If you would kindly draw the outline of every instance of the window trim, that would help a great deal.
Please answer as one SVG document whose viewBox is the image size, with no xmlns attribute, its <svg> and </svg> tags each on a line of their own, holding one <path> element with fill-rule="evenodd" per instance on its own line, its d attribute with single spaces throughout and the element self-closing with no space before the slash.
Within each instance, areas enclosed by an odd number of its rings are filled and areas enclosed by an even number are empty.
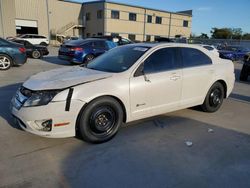
<svg viewBox="0 0 250 188">
<path fill-rule="evenodd" d="M 152 23 L 153 21 L 153 16 L 151 15 L 147 15 L 147 23 Z M 149 16 L 151 18 L 151 22 L 149 22 Z"/>
<path fill-rule="evenodd" d="M 155 20 L 155 24 L 162 24 L 162 17 L 158 16 L 156 16 Z M 160 21 L 160 23 L 157 22 L 157 17 Z"/>
<path fill-rule="evenodd" d="M 132 13 L 132 12 L 129 13 L 129 21 L 135 21 L 136 22 L 137 21 L 137 14 L 136 13 Z M 132 17 L 135 16 L 134 18 L 135 18 L 135 20 L 134 19 L 131 19 Z M 133 15 L 133 16 L 132 16 Z M 131 17 L 132 16 L 132 17 Z"/>
<path fill-rule="evenodd" d="M 132 41 L 135 41 L 136 39 L 136 34 L 128 34 L 128 39 Z M 130 39 L 129 35 L 130 36 L 134 36 L 134 39 Z"/>
<path fill-rule="evenodd" d="M 120 11 L 118 10 L 111 10 L 111 15 L 111 19 L 120 19 Z M 118 13 L 118 18 L 116 18 L 112 16 L 113 14 L 112 13 Z"/>
<path fill-rule="evenodd" d="M 189 21 L 187 20 L 183 20 L 183 27 L 189 27 Z"/>
<path fill-rule="evenodd" d="M 86 21 L 90 21 L 91 19 L 91 13 L 89 12 L 87 12 L 85 16 L 86 16 Z"/>
<path fill-rule="evenodd" d="M 103 12 L 103 11 L 104 10 L 100 9 L 98 10 L 97 11 L 97 19 L 103 19 L 103 14 L 104 16 Z"/>
<path fill-rule="evenodd" d="M 149 50 L 146 55 L 145 53 L 144 55 L 146 56 L 141 60 L 140 61 L 132 72 L 131 76 L 132 74 L 133 76 L 131 77 L 136 77 L 143 76 L 143 74 L 139 75 L 138 72 L 142 65 L 143 67 L 143 72 L 144 70 L 144 64 L 147 59 L 154 53 L 159 50 L 171 48 L 174 48 L 175 50 L 175 59 L 177 60 L 177 64 L 178 64 L 176 68 L 168 70 L 162 71 L 151 73 L 146 73 L 146 75 L 150 75 L 162 73 L 164 72 L 164 73 L 173 71 L 177 71 L 182 69 L 182 59 L 179 55 L 179 47 L 165 46 L 157 48 L 150 52 Z"/>
<path fill-rule="evenodd" d="M 181 65 L 182 69 L 187 69 L 197 67 L 209 66 L 213 65 L 213 61 L 212 60 L 207 54 L 200 50 L 196 48 L 188 47 L 178 47 L 178 54 L 181 60 L 180 63 L 181 61 Z M 183 48 L 189 49 L 193 49 L 197 50 L 203 54 L 209 59 L 211 63 L 207 64 L 196 65 L 190 66 L 185 66 L 184 63 L 185 62 L 184 59 L 183 55 L 181 51 L 181 49 L 185 49 Z"/>
</svg>

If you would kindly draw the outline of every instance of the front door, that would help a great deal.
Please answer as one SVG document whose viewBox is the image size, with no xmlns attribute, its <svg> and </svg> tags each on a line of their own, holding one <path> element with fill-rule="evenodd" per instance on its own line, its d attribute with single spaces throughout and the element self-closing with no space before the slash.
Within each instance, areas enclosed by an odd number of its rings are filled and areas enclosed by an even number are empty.
<svg viewBox="0 0 250 188">
<path fill-rule="evenodd" d="M 144 75 L 136 76 L 132 76 L 130 80 L 130 98 L 132 118 L 137 119 L 145 117 L 152 116 L 160 114 L 177 109 L 178 109 L 181 97 L 182 75 L 182 71 L 180 66 L 180 62 L 177 56 L 177 48 L 162 48 L 153 52 L 144 62 Z"/>
</svg>

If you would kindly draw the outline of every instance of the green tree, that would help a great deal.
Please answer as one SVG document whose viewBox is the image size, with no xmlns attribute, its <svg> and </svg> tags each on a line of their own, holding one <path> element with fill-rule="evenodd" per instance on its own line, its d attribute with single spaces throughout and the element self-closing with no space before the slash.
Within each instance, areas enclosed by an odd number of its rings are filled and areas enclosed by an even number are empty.
<svg viewBox="0 0 250 188">
<path fill-rule="evenodd" d="M 244 35 L 243 33 L 242 39 L 245 40 L 250 40 L 250 33 L 245 33 Z"/>
<path fill-rule="evenodd" d="M 200 38 L 205 39 L 209 39 L 208 35 L 205 33 L 201 33 L 201 35 L 197 37 Z"/>
<path fill-rule="evenodd" d="M 211 37 L 215 39 L 228 39 L 232 38 L 232 33 L 233 35 L 232 29 L 228 28 L 212 28 L 211 32 L 210 30 L 211 34 Z"/>
<path fill-rule="evenodd" d="M 241 39 L 242 35 L 243 32 L 241 28 L 233 28 L 231 29 L 232 33 L 232 39 Z"/>
</svg>

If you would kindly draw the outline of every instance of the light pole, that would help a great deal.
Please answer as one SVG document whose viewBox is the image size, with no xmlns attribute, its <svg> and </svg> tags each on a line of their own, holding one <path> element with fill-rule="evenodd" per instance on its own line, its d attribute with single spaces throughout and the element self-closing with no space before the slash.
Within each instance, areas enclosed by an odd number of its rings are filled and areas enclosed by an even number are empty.
<svg viewBox="0 0 250 188">
<path fill-rule="evenodd" d="M 47 16 L 48 28 L 48 39 L 50 43 L 51 38 L 50 33 L 50 21 L 49 14 L 50 16 L 49 7 L 48 0 L 46 0 Z"/>
</svg>

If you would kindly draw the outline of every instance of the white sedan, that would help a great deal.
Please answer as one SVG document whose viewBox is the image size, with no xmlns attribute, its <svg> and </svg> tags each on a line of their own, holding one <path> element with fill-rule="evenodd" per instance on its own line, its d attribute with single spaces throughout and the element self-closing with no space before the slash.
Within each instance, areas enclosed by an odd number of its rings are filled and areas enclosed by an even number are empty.
<svg viewBox="0 0 250 188">
<path fill-rule="evenodd" d="M 196 45 L 180 44 L 143 44 L 138 43 L 119 47 L 113 49 L 89 63 L 86 67 L 76 67 L 62 68 L 40 73 L 33 76 L 22 85 L 12 100 L 12 113 L 16 119 L 21 128 L 31 133 L 47 137 L 71 137 L 79 133 L 85 141 L 96 143 L 104 142 L 112 138 L 117 132 L 123 122 L 128 122 L 194 106 L 201 105 L 202 109 L 207 112 L 214 112 L 218 110 L 222 104 L 224 98 L 227 98 L 232 91 L 235 79 L 233 62 L 227 60 L 221 59 L 215 54 L 210 52 L 204 48 Z"/>
</svg>

